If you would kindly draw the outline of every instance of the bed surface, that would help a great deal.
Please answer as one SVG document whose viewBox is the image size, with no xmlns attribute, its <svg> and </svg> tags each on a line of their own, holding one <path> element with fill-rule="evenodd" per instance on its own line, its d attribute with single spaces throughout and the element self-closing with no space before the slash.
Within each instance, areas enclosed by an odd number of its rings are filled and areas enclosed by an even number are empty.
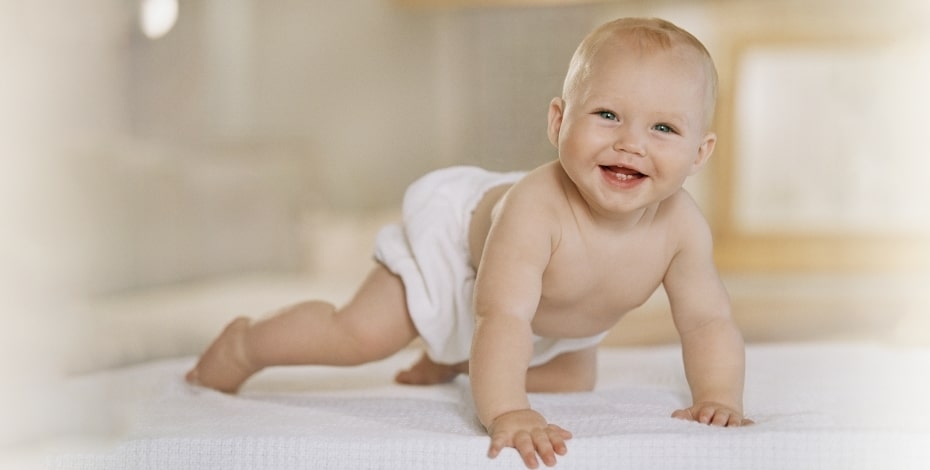
<svg viewBox="0 0 930 470">
<path fill-rule="evenodd" d="M 748 346 L 745 408 L 756 425 L 734 429 L 718 429 L 667 417 L 689 400 L 678 347 L 604 348 L 599 356 L 599 383 L 592 393 L 530 395 L 532 403 L 551 420 L 576 434 L 557 469 L 618 468 L 758 469 L 777 468 L 927 468 L 930 457 L 930 350 L 897 348 L 864 344 L 780 344 Z M 194 358 L 165 360 L 73 378 L 72 388 L 95 392 L 111 429 L 120 433 L 110 445 L 52 454 L 49 463 L 56 469 L 392 468 L 405 469 L 470 468 L 522 468 L 518 455 L 510 449 L 493 461 L 485 457 L 488 440 L 475 418 L 466 376 L 442 386 L 415 387 L 392 384 L 393 373 L 417 359 L 418 351 L 406 350 L 387 360 L 354 368 L 302 367 L 268 369 L 250 380 L 237 397 L 187 385 L 181 378 Z"/>
</svg>

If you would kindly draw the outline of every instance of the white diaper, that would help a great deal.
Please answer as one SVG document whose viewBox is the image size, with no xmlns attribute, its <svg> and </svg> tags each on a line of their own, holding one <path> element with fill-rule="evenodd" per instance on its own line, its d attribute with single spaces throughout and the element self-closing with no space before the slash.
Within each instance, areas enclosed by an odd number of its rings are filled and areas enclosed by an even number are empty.
<svg viewBox="0 0 930 470">
<path fill-rule="evenodd" d="M 406 190 L 402 206 L 403 223 L 385 226 L 377 235 L 374 256 L 392 272 L 400 276 L 405 287 L 408 310 L 413 322 L 425 344 L 428 356 L 437 363 L 454 364 L 468 360 L 475 323 L 473 305 L 475 270 L 471 267 L 468 240 L 468 230 L 473 211 L 487 190 L 505 184 L 511 184 L 525 176 L 524 172 L 496 173 L 475 167 L 453 167 L 429 173 L 416 181 Z M 563 339 L 535 337 L 532 366 L 545 363 L 561 353 L 583 349 L 598 344 L 607 333 L 591 337 Z"/>
</svg>

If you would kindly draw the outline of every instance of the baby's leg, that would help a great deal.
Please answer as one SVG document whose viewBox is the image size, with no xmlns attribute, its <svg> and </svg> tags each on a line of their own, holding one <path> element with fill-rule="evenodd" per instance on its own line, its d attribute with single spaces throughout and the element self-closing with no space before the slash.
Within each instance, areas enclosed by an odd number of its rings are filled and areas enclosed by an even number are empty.
<svg viewBox="0 0 930 470">
<path fill-rule="evenodd" d="M 418 361 L 408 369 L 401 371 L 395 376 L 395 380 L 399 383 L 410 385 L 430 385 L 450 382 L 459 374 L 468 372 L 468 362 L 450 365 L 446 364 L 440 364 L 433 361 L 424 353 Z"/>
<path fill-rule="evenodd" d="M 235 393 L 244 381 L 264 367 L 283 365 L 321 364 L 330 365 L 356 365 L 387 357 L 401 349 L 416 337 L 417 333 L 407 311 L 403 284 L 399 278 L 379 263 L 371 272 L 352 300 L 340 310 L 328 303 L 316 301 L 305 302 L 286 308 L 269 318 L 252 323 L 243 318 L 236 319 L 227 327 L 207 350 L 187 377 L 189 381 L 230 393 Z"/>
<path fill-rule="evenodd" d="M 561 354 L 547 363 L 532 367 L 527 372 L 527 392 L 560 392 L 589 391 L 593 389 L 596 379 L 596 346 L 585 349 Z M 449 382 L 462 373 L 468 374 L 468 362 L 453 365 L 439 364 L 432 360 L 424 353 L 418 362 L 408 369 L 398 373 L 395 380 L 400 383 L 412 385 L 428 385 Z"/>
<path fill-rule="evenodd" d="M 188 372 L 185 378 L 188 382 L 209 387 L 227 393 L 236 393 L 243 382 L 260 369 L 252 364 L 248 355 L 245 351 L 245 337 L 250 326 L 250 319 L 243 317 L 239 317 L 229 323 L 203 354 L 194 368 Z"/>
<path fill-rule="evenodd" d="M 596 363 L 597 347 L 593 346 L 585 349 L 561 354 L 544 364 L 530 368 L 527 372 L 526 388 L 528 392 L 574 392 L 589 391 L 593 389 L 596 382 Z"/>
</svg>

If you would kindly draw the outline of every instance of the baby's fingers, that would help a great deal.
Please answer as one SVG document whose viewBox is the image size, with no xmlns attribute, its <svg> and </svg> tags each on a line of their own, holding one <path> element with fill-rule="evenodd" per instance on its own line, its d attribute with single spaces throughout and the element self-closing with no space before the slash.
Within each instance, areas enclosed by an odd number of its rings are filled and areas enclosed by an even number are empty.
<svg viewBox="0 0 930 470">
<path fill-rule="evenodd" d="M 722 427 L 736 427 L 746 425 L 754 424 L 753 420 L 744 419 L 739 412 L 724 406 L 710 404 L 708 405 L 697 405 L 690 408 L 680 409 L 672 413 L 672 417 L 675 418 L 698 422 L 704 424 Z"/>
<path fill-rule="evenodd" d="M 514 438 L 514 447 L 520 455 L 527 468 L 534 469 L 538 467 L 536 444 L 533 437 L 527 432 L 523 431 L 518 433 Z"/>
<path fill-rule="evenodd" d="M 714 413 L 709 423 L 712 425 L 717 426 L 726 427 L 732 418 L 736 418 L 727 410 L 718 409 L 714 411 Z"/>
<path fill-rule="evenodd" d="M 672 416 L 676 418 L 684 419 L 698 422 L 702 424 L 713 425 L 711 424 L 725 425 L 730 413 L 723 409 L 719 409 L 712 404 L 698 404 L 688 408 L 675 411 Z"/>
<path fill-rule="evenodd" d="M 556 454 L 561 455 L 565 455 L 567 452 L 567 448 L 565 441 L 572 438 L 572 433 L 558 426 L 550 424 L 547 429 L 552 447 Z"/>
<path fill-rule="evenodd" d="M 500 435 L 492 436 L 491 443 L 488 453 L 488 458 L 496 458 L 504 448 L 509 447 L 514 447 L 511 440 L 507 435 Z"/>
<path fill-rule="evenodd" d="M 549 424 L 548 427 L 550 433 L 556 433 L 554 434 L 561 438 L 562 441 L 569 440 L 573 437 L 573 434 L 569 431 L 557 425 L 553 424 Z"/>
<path fill-rule="evenodd" d="M 672 415 L 673 418 L 686 420 L 690 421 L 694 421 L 695 419 L 690 410 L 691 409 L 680 409 L 673 412 Z"/>
<path fill-rule="evenodd" d="M 538 468 L 540 458 L 545 465 L 550 466 L 556 465 L 556 455 L 565 455 L 568 451 L 564 440 L 572 438 L 571 433 L 555 425 L 551 425 L 544 429 L 536 429 L 530 432 L 524 431 L 517 432 L 512 439 L 503 433 L 493 437 L 488 453 L 489 458 L 496 458 L 505 447 L 512 447 L 517 451 L 527 468 L 534 469 Z"/>
<path fill-rule="evenodd" d="M 557 447 L 560 443 L 564 450 L 564 442 L 562 442 L 556 431 L 548 428 L 544 430 L 542 429 L 534 430 L 532 435 L 536 450 L 543 463 L 548 466 L 554 466 L 556 462 Z"/>
<path fill-rule="evenodd" d="M 533 458 L 532 460 L 535 464 L 535 449 L 531 435 L 527 432 L 521 431 L 512 436 L 507 433 L 499 433 L 492 436 L 491 443 L 488 453 L 489 458 L 496 458 L 504 448 L 512 447 L 518 451 L 529 467 L 531 465 L 527 458 L 527 453 L 532 452 Z"/>
<path fill-rule="evenodd" d="M 713 424 L 714 417 L 723 414 L 711 406 L 705 406 L 700 408 L 697 412 L 693 412 L 695 420 L 703 424 Z"/>
</svg>

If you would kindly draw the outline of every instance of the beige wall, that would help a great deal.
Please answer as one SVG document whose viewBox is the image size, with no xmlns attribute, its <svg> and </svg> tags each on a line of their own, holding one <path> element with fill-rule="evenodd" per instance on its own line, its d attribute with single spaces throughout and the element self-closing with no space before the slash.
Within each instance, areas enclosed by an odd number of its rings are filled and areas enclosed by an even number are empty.
<svg viewBox="0 0 930 470">
<path fill-rule="evenodd" d="M 610 2 L 558 6 L 456 9 L 400 8 L 388 0 L 356 0 L 352 2 L 223 0 L 182 1 L 180 20 L 172 32 L 154 42 L 143 37 L 134 23 L 135 3 L 118 0 L 0 1 L 0 46 L 4 59 L 0 79 L 4 196 L 1 208 L 11 223 L 0 242 L 11 276 L 85 289 L 104 292 L 252 269 L 295 269 L 302 230 L 308 230 L 305 214 L 321 211 L 377 211 L 396 206 L 407 183 L 427 170 L 456 163 L 478 164 L 497 169 L 528 168 L 556 156 L 544 133 L 546 105 L 560 88 L 564 68 L 577 41 L 597 23 L 621 15 L 664 16 L 691 30 L 708 44 L 723 73 L 722 100 L 730 99 L 734 51 L 746 37 L 795 38 L 880 32 L 888 37 L 927 29 L 927 6 L 915 0 L 800 1 Z M 740 196 L 720 191 L 734 162 L 732 116 L 719 122 L 723 143 L 711 167 L 689 184 L 714 221 L 725 220 L 726 200 Z"/>
</svg>

